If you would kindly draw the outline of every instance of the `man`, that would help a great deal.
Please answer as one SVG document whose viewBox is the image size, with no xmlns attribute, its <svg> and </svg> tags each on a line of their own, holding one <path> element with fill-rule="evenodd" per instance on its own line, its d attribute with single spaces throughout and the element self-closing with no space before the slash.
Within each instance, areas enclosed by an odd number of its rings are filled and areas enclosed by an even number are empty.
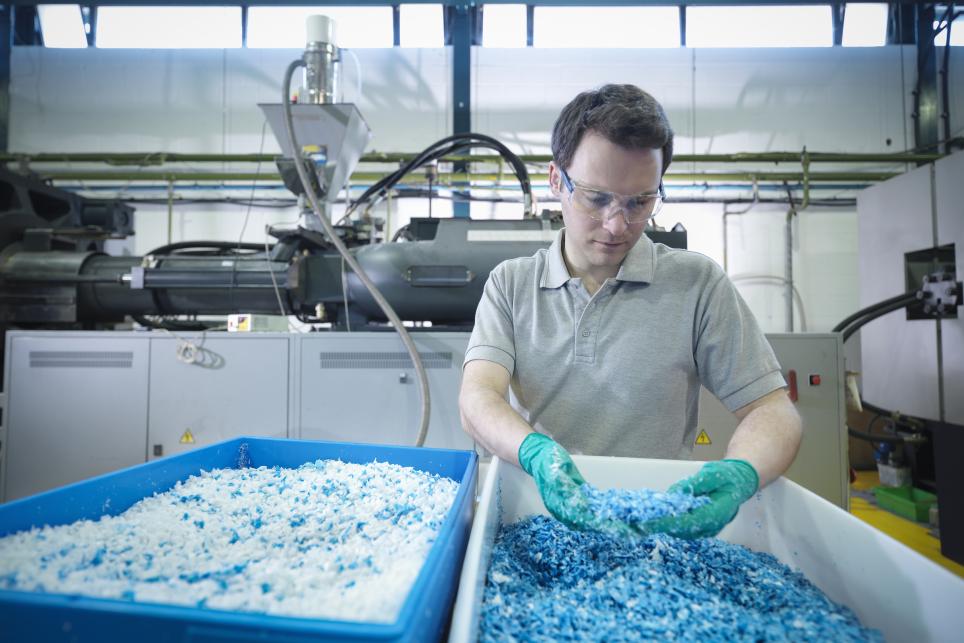
<svg viewBox="0 0 964 643">
<path fill-rule="evenodd" d="M 610 85 L 578 95 L 561 113 L 552 132 L 551 190 L 560 200 L 565 226 L 551 246 L 533 256 L 504 261 L 489 275 L 464 363 L 460 409 L 465 430 L 494 455 L 521 466 L 534 477 L 548 511 L 572 528 L 643 533 L 661 531 L 688 538 L 714 535 L 734 517 L 741 503 L 790 467 L 802 437 L 799 417 L 786 395 L 779 364 L 745 303 L 720 267 L 705 256 L 652 243 L 642 231 L 663 203 L 662 177 L 672 160 L 673 133 L 662 107 L 652 96 L 631 85 Z M 661 458 L 688 458 L 694 443 L 700 383 L 716 395 L 740 420 L 723 461 L 708 463 L 696 474 L 671 489 L 710 497 L 710 503 L 680 517 L 634 527 L 600 521 L 589 508 L 581 488 L 583 480 L 566 449 L 587 454 Z M 511 385 L 513 406 L 505 399 Z"/>
</svg>

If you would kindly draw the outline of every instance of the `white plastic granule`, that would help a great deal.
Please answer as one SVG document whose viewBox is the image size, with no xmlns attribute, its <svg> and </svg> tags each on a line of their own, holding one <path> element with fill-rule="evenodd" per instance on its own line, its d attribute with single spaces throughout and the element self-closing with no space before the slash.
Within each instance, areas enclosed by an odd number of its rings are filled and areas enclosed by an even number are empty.
<svg viewBox="0 0 964 643">
<path fill-rule="evenodd" d="M 457 481 L 393 464 L 378 462 L 360 465 L 325 459 L 293 469 L 276 468 L 219 469 L 193 476 L 167 491 L 142 500 L 118 516 L 105 516 L 96 521 L 83 520 L 64 526 L 36 528 L 0 539 L 0 589 L 60 593 L 305 617 L 393 623 L 457 494 Z"/>
</svg>

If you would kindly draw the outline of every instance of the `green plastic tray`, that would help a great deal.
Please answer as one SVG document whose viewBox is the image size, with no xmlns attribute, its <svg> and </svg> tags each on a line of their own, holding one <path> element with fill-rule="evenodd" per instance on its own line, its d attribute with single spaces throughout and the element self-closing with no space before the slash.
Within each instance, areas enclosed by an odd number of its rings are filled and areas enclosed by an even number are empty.
<svg viewBox="0 0 964 643">
<path fill-rule="evenodd" d="M 896 487 L 877 486 L 873 490 L 879 506 L 885 509 L 910 520 L 918 522 L 927 522 L 930 507 L 937 501 L 937 497 L 933 494 L 910 486 Z"/>
</svg>

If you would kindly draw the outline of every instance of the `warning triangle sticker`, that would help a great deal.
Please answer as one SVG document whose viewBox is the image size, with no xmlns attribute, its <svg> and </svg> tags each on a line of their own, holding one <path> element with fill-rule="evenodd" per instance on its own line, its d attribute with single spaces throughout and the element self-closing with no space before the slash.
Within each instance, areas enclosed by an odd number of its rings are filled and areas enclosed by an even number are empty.
<svg viewBox="0 0 964 643">
<path fill-rule="evenodd" d="M 195 439 L 190 429 L 186 429 L 180 438 L 179 442 L 182 444 L 195 444 Z"/>
<path fill-rule="evenodd" d="M 704 429 L 700 433 L 696 439 L 695 444 L 698 445 L 710 445 L 712 444 L 711 440 L 709 436 Z"/>
</svg>

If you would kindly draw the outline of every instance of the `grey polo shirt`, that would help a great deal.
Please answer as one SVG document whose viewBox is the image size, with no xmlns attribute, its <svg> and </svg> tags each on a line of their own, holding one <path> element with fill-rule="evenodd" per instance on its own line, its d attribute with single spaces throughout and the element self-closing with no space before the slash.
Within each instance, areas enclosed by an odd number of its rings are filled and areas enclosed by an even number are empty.
<svg viewBox="0 0 964 643">
<path fill-rule="evenodd" d="M 478 308 L 464 363 L 479 359 L 499 363 L 511 373 L 511 403 L 532 427 L 550 436 L 573 453 L 658 458 L 689 458 L 695 438 L 701 382 L 732 411 L 786 385 L 776 358 L 749 309 L 721 268 L 706 256 L 653 243 L 645 234 L 626 256 L 615 278 L 608 279 L 591 298 L 579 278 L 571 278 L 562 255 L 564 230 L 551 245 L 532 256 L 504 261 L 491 272 Z"/>
</svg>

